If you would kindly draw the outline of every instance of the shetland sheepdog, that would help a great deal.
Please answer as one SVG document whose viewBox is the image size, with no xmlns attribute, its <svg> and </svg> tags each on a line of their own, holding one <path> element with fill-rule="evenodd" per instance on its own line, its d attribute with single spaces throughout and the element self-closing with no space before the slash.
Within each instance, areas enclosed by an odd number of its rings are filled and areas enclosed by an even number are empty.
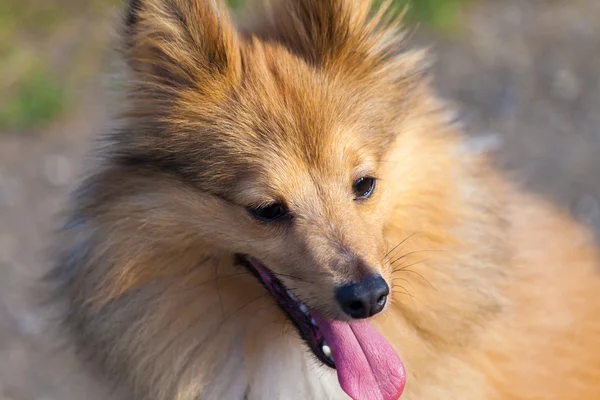
<svg viewBox="0 0 600 400">
<path fill-rule="evenodd" d="M 123 26 L 122 48 L 128 76 L 119 124 L 95 155 L 100 160 L 73 194 L 59 240 L 59 253 L 49 279 L 64 312 L 61 326 L 86 367 L 115 390 L 114 398 L 169 400 L 256 399 L 452 400 L 600 400 L 600 256 L 590 233 L 552 205 L 530 194 L 495 169 L 485 156 L 465 152 L 462 130 L 448 116 L 448 106 L 433 93 L 427 71 L 427 54 L 407 47 L 399 17 L 367 0 L 272 0 L 252 5 L 247 17 L 234 22 L 226 7 L 217 0 L 129 0 Z"/>
</svg>

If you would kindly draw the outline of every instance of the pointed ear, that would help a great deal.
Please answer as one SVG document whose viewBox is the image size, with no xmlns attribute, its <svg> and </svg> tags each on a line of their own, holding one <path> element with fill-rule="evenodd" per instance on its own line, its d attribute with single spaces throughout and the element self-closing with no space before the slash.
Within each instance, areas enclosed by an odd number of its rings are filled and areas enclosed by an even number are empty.
<svg viewBox="0 0 600 400">
<path fill-rule="evenodd" d="M 404 52 L 404 34 L 399 25 L 403 13 L 396 17 L 390 8 L 391 1 L 384 1 L 383 6 L 376 10 L 372 0 L 262 0 L 261 6 L 257 7 L 248 29 L 248 33 L 255 34 L 264 40 L 271 40 L 282 44 L 312 64 L 336 72 L 351 74 L 355 76 L 377 73 L 387 74 L 386 78 L 394 80 L 421 68 L 421 54 Z"/>
<path fill-rule="evenodd" d="M 196 0 L 129 0 L 125 23 L 124 38 L 124 51 L 126 60 L 140 81 L 155 88 L 171 89 L 200 88 L 215 81 L 232 80 L 238 76 L 241 66 L 238 37 L 226 8 L 220 1 Z"/>
</svg>

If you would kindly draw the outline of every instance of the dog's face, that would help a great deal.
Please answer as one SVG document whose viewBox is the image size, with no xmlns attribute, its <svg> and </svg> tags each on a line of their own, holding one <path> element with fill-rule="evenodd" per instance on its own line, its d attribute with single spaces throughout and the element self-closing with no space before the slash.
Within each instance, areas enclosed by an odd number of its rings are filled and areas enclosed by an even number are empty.
<svg viewBox="0 0 600 400">
<path fill-rule="evenodd" d="M 298 65 L 298 60 L 270 48 L 275 55 L 268 66 L 250 64 L 244 76 L 247 81 L 244 90 L 226 105 L 228 118 L 227 131 L 210 133 L 225 138 L 227 143 L 214 149 L 213 155 L 226 161 L 221 165 L 208 165 L 206 171 L 213 178 L 197 183 L 218 199 L 229 214 L 240 215 L 237 223 L 220 227 L 228 239 L 221 244 L 244 257 L 250 257 L 265 266 L 312 309 L 334 318 L 349 318 L 336 299 L 336 288 L 362 281 L 375 274 L 389 280 L 382 230 L 385 213 L 385 195 L 386 177 L 380 175 L 379 165 L 384 155 L 388 135 L 369 135 L 372 130 L 385 129 L 362 99 L 344 92 L 344 88 L 325 82 L 323 74 Z M 222 122 L 216 120 L 214 126 L 217 131 Z M 244 55 L 253 58 L 252 49 Z"/>
<path fill-rule="evenodd" d="M 191 189 L 179 217 L 191 221 L 206 242 L 237 259 L 256 274 L 325 364 L 333 365 L 330 353 L 321 348 L 322 338 L 312 327 L 321 319 L 345 321 L 368 318 L 382 311 L 389 300 L 391 283 L 387 244 L 383 237 L 384 222 L 390 207 L 388 189 L 394 182 L 385 173 L 386 154 L 396 138 L 419 64 L 409 56 L 399 53 L 400 38 L 394 28 L 370 19 L 371 2 L 335 1 L 282 1 L 269 10 L 278 16 L 251 36 L 234 28 L 223 10 L 217 11 L 205 2 L 188 0 L 140 0 L 131 2 L 124 49 L 135 78 L 130 97 L 132 107 L 128 114 L 131 132 L 124 132 L 116 143 L 115 162 L 124 166 L 141 164 L 160 172 L 155 179 L 179 180 Z"/>
</svg>

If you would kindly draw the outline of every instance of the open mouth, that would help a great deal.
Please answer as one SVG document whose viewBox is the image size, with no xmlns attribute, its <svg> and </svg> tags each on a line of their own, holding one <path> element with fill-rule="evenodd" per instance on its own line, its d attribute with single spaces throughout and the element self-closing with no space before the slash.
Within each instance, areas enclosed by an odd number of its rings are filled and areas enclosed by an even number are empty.
<svg viewBox="0 0 600 400">
<path fill-rule="evenodd" d="M 340 386 L 353 400 L 398 400 L 404 389 L 406 377 L 404 366 L 391 344 L 373 328 L 370 322 L 364 319 L 349 322 L 325 319 L 313 311 L 290 291 L 273 272 L 254 258 L 240 255 L 237 260 L 257 277 L 282 310 L 294 324 L 302 337 L 319 361 L 336 370 Z"/>
<path fill-rule="evenodd" d="M 257 261 L 248 257 L 240 257 L 240 262 L 246 266 L 250 271 L 256 275 L 289 318 L 295 326 L 302 337 L 319 361 L 331 368 L 335 368 L 335 362 L 333 358 L 331 350 L 317 322 L 318 317 L 311 312 L 308 307 L 295 296 L 292 291 L 286 288 L 280 280 L 276 277 L 265 267 Z"/>
</svg>

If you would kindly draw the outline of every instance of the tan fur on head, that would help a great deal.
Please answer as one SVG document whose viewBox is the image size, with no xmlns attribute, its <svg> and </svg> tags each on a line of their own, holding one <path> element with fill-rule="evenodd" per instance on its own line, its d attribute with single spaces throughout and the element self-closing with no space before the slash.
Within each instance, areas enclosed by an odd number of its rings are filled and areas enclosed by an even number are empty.
<svg viewBox="0 0 600 400">
<path fill-rule="evenodd" d="M 66 303 L 65 324 L 71 339 L 97 371 L 133 399 L 284 399 L 345 398 L 333 373 L 317 365 L 278 307 L 256 279 L 235 263 L 236 254 L 250 255 L 266 265 L 311 308 L 330 318 L 345 318 L 334 299 L 333 288 L 373 272 L 381 273 L 393 289 L 388 307 L 375 323 L 400 354 L 409 371 L 405 399 L 540 399 L 536 384 L 550 388 L 544 399 L 600 399 L 600 358 L 595 339 L 600 332 L 598 291 L 600 280 L 593 268 L 597 254 L 580 229 L 543 203 L 523 195 L 491 171 L 486 160 L 460 152 L 461 137 L 445 118 L 445 107 L 429 91 L 421 53 L 403 50 L 402 31 L 382 12 L 373 14 L 371 1 L 335 0 L 267 0 L 241 28 L 235 26 L 221 2 L 194 0 L 130 0 L 123 49 L 132 74 L 122 128 L 112 133 L 100 154 L 106 162 L 94 170 L 74 194 L 61 240 L 61 253 L 51 277 L 60 298 Z M 267 225 L 254 219 L 247 209 L 277 202 L 287 205 L 294 221 Z M 374 196 L 363 202 L 354 201 L 352 183 L 365 175 L 378 178 Z M 558 298 L 555 317 L 537 315 Z M 550 375 L 548 365 L 561 372 L 562 386 Z M 565 263 L 574 270 L 563 279 L 552 278 L 564 273 Z M 551 238 L 548 232 L 561 232 L 563 239 Z M 550 242 L 553 252 L 542 250 Z"/>
<path fill-rule="evenodd" d="M 418 60 L 398 52 L 401 38 L 395 27 L 381 24 L 383 14 L 373 19 L 367 19 L 368 3 L 327 2 L 311 4 L 279 4 L 270 11 L 280 16 L 279 21 L 291 18 L 318 38 L 304 37 L 304 48 L 311 41 L 332 40 L 316 54 L 295 53 L 283 45 L 287 33 L 281 32 L 282 43 L 255 37 L 240 40 L 225 11 L 209 2 L 148 1 L 135 3 L 130 10 L 126 56 L 140 82 L 134 81 L 131 110 L 127 114 L 134 132 L 119 132 L 114 150 L 120 163 L 145 162 L 156 168 L 168 169 L 195 186 L 236 206 L 234 212 L 275 201 L 283 201 L 296 211 L 296 230 L 263 240 L 261 246 L 289 247 L 283 261 L 276 253 L 261 261 L 282 265 L 281 273 L 298 274 L 296 270 L 316 265 L 329 266 L 318 273 L 337 283 L 352 280 L 354 275 L 383 269 L 384 241 L 373 229 L 381 231 L 382 217 L 371 223 L 358 223 L 349 209 L 352 182 L 360 177 L 375 173 L 397 131 L 419 81 L 409 82 L 419 68 Z M 119 272 L 120 281 L 135 286 L 143 279 L 151 278 L 148 272 L 136 272 L 135 265 L 148 263 L 132 261 Z M 244 246 L 240 236 L 237 250 L 227 241 L 221 241 L 225 251 L 253 254 L 254 248 Z M 249 225 L 244 228 L 249 238 L 273 234 L 271 230 Z M 376 215 L 367 211 L 372 202 L 362 207 L 364 218 Z M 362 272 L 346 264 L 364 264 Z M 357 66 L 352 73 L 347 68 L 352 60 Z M 278 26 L 273 26 L 270 34 L 278 36 Z M 391 80 L 387 69 L 393 69 L 396 79 Z M 346 271 L 344 275 L 332 273 L 332 269 Z M 375 238 L 367 244 L 359 237 Z M 355 58 L 363 47 L 367 53 Z M 298 44 L 300 38 L 288 38 Z M 298 245 L 290 247 L 285 240 Z M 338 77 L 341 70 L 347 77 Z"/>
</svg>

